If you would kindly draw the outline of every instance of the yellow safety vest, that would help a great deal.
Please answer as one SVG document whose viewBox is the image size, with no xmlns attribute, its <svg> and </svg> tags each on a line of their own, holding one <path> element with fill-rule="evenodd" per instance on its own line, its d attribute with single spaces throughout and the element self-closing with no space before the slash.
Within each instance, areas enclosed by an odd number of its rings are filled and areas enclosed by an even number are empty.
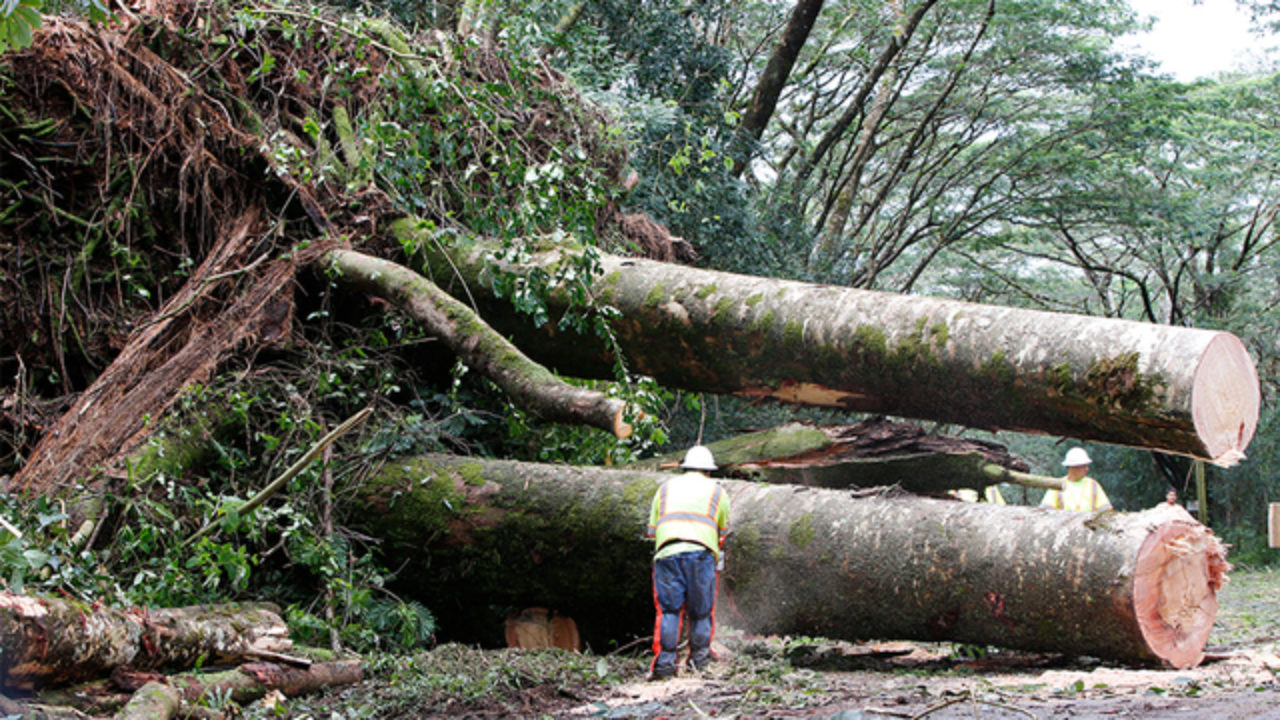
<svg viewBox="0 0 1280 720">
<path fill-rule="evenodd" d="M 697 472 L 687 472 L 666 480 L 652 499 L 647 535 L 655 539 L 656 558 L 696 549 L 700 546 L 713 551 L 718 561 L 729 523 L 730 499 L 719 483 Z"/>
<path fill-rule="evenodd" d="M 1088 512 L 1111 509 L 1112 506 L 1105 492 L 1097 481 L 1087 476 L 1077 481 L 1068 481 L 1064 479 L 1064 487 L 1061 493 L 1055 490 L 1048 490 L 1041 502 L 1041 506 L 1080 512 Z"/>
</svg>

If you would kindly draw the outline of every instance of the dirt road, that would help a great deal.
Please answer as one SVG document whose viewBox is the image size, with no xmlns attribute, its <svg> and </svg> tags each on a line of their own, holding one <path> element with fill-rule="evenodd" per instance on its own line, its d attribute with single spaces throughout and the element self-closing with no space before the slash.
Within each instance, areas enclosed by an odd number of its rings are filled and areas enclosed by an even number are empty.
<svg viewBox="0 0 1280 720">
<path fill-rule="evenodd" d="M 723 662 L 705 675 L 655 683 L 638 678 L 618 685 L 607 695 L 559 712 L 572 717 L 637 718 L 829 718 L 833 720 L 884 718 L 974 719 L 1027 718 L 1049 719 L 1174 718 L 1193 720 L 1280 718 L 1280 575 L 1267 571 L 1236 571 L 1220 596 L 1222 604 L 1204 663 L 1188 671 L 1119 667 L 1091 658 L 1073 658 L 921 643 L 872 643 L 858 645 L 809 639 L 745 637 L 728 629 L 722 634 Z"/>
</svg>

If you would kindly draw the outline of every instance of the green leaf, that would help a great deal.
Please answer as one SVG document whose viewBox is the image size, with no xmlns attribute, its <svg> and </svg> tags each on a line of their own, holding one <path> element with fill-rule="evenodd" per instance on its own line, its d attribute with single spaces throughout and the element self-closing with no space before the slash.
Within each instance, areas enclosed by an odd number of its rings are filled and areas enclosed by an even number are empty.
<svg viewBox="0 0 1280 720">
<path fill-rule="evenodd" d="M 39 528 L 44 528 L 51 524 L 61 521 L 70 517 L 65 513 L 53 513 L 45 514 L 43 513 L 38 515 Z"/>
<path fill-rule="evenodd" d="M 34 548 L 23 551 L 23 555 L 31 569 L 38 569 L 48 563 L 52 556 L 48 553 Z"/>
<path fill-rule="evenodd" d="M 24 4 L 17 7 L 14 11 L 16 15 L 20 16 L 27 21 L 28 25 L 33 29 L 38 29 L 42 24 L 42 17 L 36 8 L 39 6 L 37 2 L 34 7 L 29 4 Z"/>
</svg>

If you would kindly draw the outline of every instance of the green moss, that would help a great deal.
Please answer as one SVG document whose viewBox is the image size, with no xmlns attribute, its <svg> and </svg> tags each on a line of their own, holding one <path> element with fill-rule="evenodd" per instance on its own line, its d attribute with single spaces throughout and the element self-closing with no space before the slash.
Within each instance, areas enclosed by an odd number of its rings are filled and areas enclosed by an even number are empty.
<svg viewBox="0 0 1280 720">
<path fill-rule="evenodd" d="M 714 284 L 702 286 L 696 293 L 696 298 L 704 300 L 712 294 L 716 292 L 717 288 L 718 287 Z"/>
<path fill-rule="evenodd" d="M 655 477 L 638 479 L 627 483 L 622 489 L 622 506 L 633 506 L 647 507 L 663 479 Z"/>
<path fill-rule="evenodd" d="M 1143 376 L 1138 367 L 1140 354 L 1136 351 L 1109 358 L 1095 359 L 1087 370 L 1080 390 L 1089 399 L 1099 405 L 1133 411 L 1141 409 L 1151 403 L 1156 394 L 1156 389 L 1164 384 L 1159 376 Z"/>
<path fill-rule="evenodd" d="M 601 282 L 606 285 L 611 286 L 615 286 L 619 283 L 621 275 L 620 271 L 615 270 L 602 278 Z"/>
<path fill-rule="evenodd" d="M 868 325 L 859 325 L 853 333 L 853 341 L 856 352 L 864 360 L 873 360 L 881 362 L 887 357 L 888 351 L 887 338 L 879 328 Z"/>
<path fill-rule="evenodd" d="M 723 321 L 725 315 L 735 304 L 734 300 L 728 297 L 722 297 L 717 303 L 714 311 L 711 317 L 711 322 L 715 323 Z"/>
<path fill-rule="evenodd" d="M 801 346 L 803 342 L 803 326 L 799 321 L 791 320 L 785 324 L 783 332 L 784 342 L 788 348 L 797 348 Z"/>
<path fill-rule="evenodd" d="M 740 435 L 714 442 L 710 446 L 721 465 L 752 462 L 764 458 L 775 458 L 786 457 L 810 450 L 826 447 L 831 444 L 831 439 L 822 431 L 810 426 L 797 424 L 783 426 L 767 430 Z"/>
<path fill-rule="evenodd" d="M 460 463 L 454 466 L 453 469 L 465 484 L 475 486 L 483 486 L 486 482 L 483 472 L 483 466 L 477 462 L 471 462 L 469 463 Z"/>
<path fill-rule="evenodd" d="M 794 521 L 791 525 L 788 532 L 788 537 L 792 545 L 799 548 L 804 548 L 814 539 L 815 535 L 812 514 L 806 512 Z"/>
<path fill-rule="evenodd" d="M 755 329 L 759 332 L 764 333 L 768 333 L 771 329 L 775 321 L 775 315 L 772 309 L 767 309 L 765 313 L 758 318 L 755 323 Z"/>
<path fill-rule="evenodd" d="M 666 293 L 661 284 L 656 284 L 650 291 L 646 297 L 643 304 L 647 308 L 656 308 L 666 299 Z"/>
<path fill-rule="evenodd" d="M 1070 391 L 1074 384 L 1070 364 L 1064 361 L 1055 365 L 1049 370 L 1047 379 L 1050 385 L 1058 391 L 1064 394 Z"/>
<path fill-rule="evenodd" d="M 979 371 L 980 375 L 1003 382 L 1009 382 L 1013 380 L 1014 376 L 1013 367 L 1008 361 L 1006 356 L 1002 350 L 997 350 L 981 367 Z"/>
<path fill-rule="evenodd" d="M 1130 352 L 1113 357 L 1096 359 L 1092 361 L 1081 379 L 1077 380 L 1069 363 L 1064 361 L 1054 365 L 1047 375 L 1047 382 L 1060 394 L 1099 408 L 1141 412 L 1154 401 L 1164 385 L 1164 379 L 1158 375 L 1144 375 L 1138 370 L 1139 352 Z"/>
<path fill-rule="evenodd" d="M 763 301 L 763 293 L 758 293 L 752 295 L 747 299 L 746 304 L 748 307 L 752 307 L 758 304 Z"/>
<path fill-rule="evenodd" d="M 949 329 L 945 322 L 939 322 L 930 327 L 930 334 L 935 345 L 941 347 L 945 346 L 949 339 Z"/>
<path fill-rule="evenodd" d="M 420 545 L 423 539 L 436 534 L 447 533 L 450 520 L 464 515 L 468 508 L 466 497 L 456 488 L 451 469 L 417 457 L 407 462 L 389 464 L 381 471 L 365 482 L 369 490 L 361 494 L 377 506 L 373 511 L 360 514 L 366 517 L 380 520 L 381 528 L 372 528 L 393 543 L 397 541 Z"/>
</svg>

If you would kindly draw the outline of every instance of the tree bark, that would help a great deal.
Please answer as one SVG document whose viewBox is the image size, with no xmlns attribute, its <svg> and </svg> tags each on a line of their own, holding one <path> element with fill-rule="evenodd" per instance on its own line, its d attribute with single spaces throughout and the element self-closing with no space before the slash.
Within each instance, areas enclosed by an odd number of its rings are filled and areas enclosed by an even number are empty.
<svg viewBox="0 0 1280 720">
<path fill-rule="evenodd" d="M 548 420 L 590 425 L 607 431 L 619 438 L 628 438 L 633 428 L 624 420 L 625 402 L 604 393 L 568 384 L 532 360 L 490 327 L 470 308 L 442 291 L 435 284 L 411 270 L 395 263 L 353 251 L 338 249 L 325 254 L 323 263 L 336 272 L 338 281 L 385 299 L 417 321 L 430 333 L 439 338 L 467 364 L 491 379 L 509 395 L 515 403 Z"/>
<path fill-rule="evenodd" d="M 0 592 L 0 599 L 0 687 L 23 690 L 103 676 L 124 665 L 137 670 L 192 667 L 198 660 L 209 664 L 234 662 L 289 648 L 288 631 L 277 612 L 264 606 L 195 606 L 184 608 L 149 610 L 117 610 L 84 605 L 67 600 L 33 597 Z"/>
<path fill-rule="evenodd" d="M 363 679 L 362 663 L 356 659 L 313 663 L 301 668 L 270 662 L 247 663 L 232 668 L 203 672 L 197 671 L 166 675 L 155 672 L 116 669 L 109 677 L 69 686 L 41 689 L 38 698 L 48 706 L 73 708 L 93 716 L 121 713 L 126 704 L 138 699 L 139 692 L 149 686 L 161 685 L 171 689 L 162 693 L 167 697 L 175 693 L 180 703 L 179 716 L 199 718 L 203 708 L 216 718 L 223 715 L 209 710 L 207 700 L 216 697 L 244 705 L 261 699 L 272 691 L 291 697 L 314 693 L 329 688 L 358 683 Z M 154 707 L 154 701 L 145 704 Z"/>
<path fill-rule="evenodd" d="M 958 641 L 1185 667 L 1199 663 L 1217 608 L 1216 592 L 1227 569 L 1224 546 L 1180 507 L 1165 506 L 1139 513 L 1090 514 L 926 499 L 900 493 L 858 498 L 846 492 L 725 480 L 734 506 L 720 618 L 755 633 L 804 634 L 854 640 L 880 638 Z M 438 609 L 444 628 L 455 622 L 493 629 L 492 644 L 500 645 L 501 608 L 547 607 L 574 618 L 587 644 L 641 632 L 653 622 L 649 567 L 652 545 L 642 537 L 651 496 L 664 476 L 649 472 L 604 470 L 431 455 L 392 462 L 363 485 L 353 511 L 372 534 L 385 538 L 391 564 L 409 563 L 401 577 L 406 590 Z"/>
<path fill-rule="evenodd" d="M 926 433 L 919 426 L 876 418 L 848 426 L 817 426 L 798 422 L 708 443 L 722 476 L 766 482 L 842 489 L 895 486 L 916 494 L 941 494 L 968 487 L 980 492 L 987 486 L 1008 483 L 1047 489 L 1061 489 L 1061 479 L 1026 474 L 1027 466 L 994 443 Z M 671 469 L 679 465 L 679 452 L 628 465 L 628 469 Z"/>
<path fill-rule="evenodd" d="M 228 697 L 238 703 L 244 704 L 260 699 L 270 691 L 278 691 L 289 698 L 312 693 L 328 688 L 359 683 L 363 676 L 362 664 L 356 659 L 313 664 L 306 668 L 292 667 L 283 664 L 264 662 L 244 664 L 235 669 L 212 673 L 187 673 L 173 677 L 172 682 L 180 691 L 184 702 L 195 703 L 202 697 L 212 693 Z"/>
<path fill-rule="evenodd" d="M 99 467 L 123 475 L 118 463 L 151 434 L 150 419 L 162 417 L 181 396 L 181 388 L 208 381 L 222 360 L 249 343 L 260 346 L 281 343 L 288 338 L 293 309 L 292 294 L 293 264 L 290 260 L 251 261 L 255 253 L 262 253 L 261 218 L 256 208 L 239 217 L 182 288 L 142 327 L 138 329 L 112 363 L 41 438 L 30 459 L 12 479 L 12 490 L 44 495 L 83 481 L 92 469 Z"/>
<path fill-rule="evenodd" d="M 1260 397 L 1257 371 L 1242 342 L 1231 333 L 894 294 L 711 271 L 638 259 L 601 255 L 602 273 L 592 286 L 599 299 L 621 311 L 612 324 L 631 368 L 669 387 L 950 422 L 977 428 L 1051 434 L 1191 455 L 1227 466 L 1239 461 L 1257 426 Z M 613 368 L 606 348 L 581 336 L 530 327 L 490 297 L 483 315 L 537 359 L 566 374 L 607 376 Z M 483 294 L 495 245 L 463 240 L 447 251 L 421 237 L 412 220 L 395 225 L 400 237 L 420 240 L 428 266 L 440 268 L 436 282 L 449 292 Z M 549 251 L 515 270 L 552 266 L 565 260 L 561 251 Z"/>
<path fill-rule="evenodd" d="M 752 141 L 759 141 L 774 112 L 780 95 L 788 80 L 792 69 L 804 46 L 825 0 L 797 0 L 780 41 L 770 58 L 758 82 L 749 106 L 741 121 L 738 132 Z M 748 163 L 751 152 L 750 147 L 739 148 L 741 156 L 734 159 L 734 174 L 739 176 Z"/>
<path fill-rule="evenodd" d="M 152 681 L 138 689 L 127 703 L 116 715 L 116 720 L 168 720 L 177 714 L 181 706 L 181 696 L 177 688 L 162 682 Z"/>
</svg>

